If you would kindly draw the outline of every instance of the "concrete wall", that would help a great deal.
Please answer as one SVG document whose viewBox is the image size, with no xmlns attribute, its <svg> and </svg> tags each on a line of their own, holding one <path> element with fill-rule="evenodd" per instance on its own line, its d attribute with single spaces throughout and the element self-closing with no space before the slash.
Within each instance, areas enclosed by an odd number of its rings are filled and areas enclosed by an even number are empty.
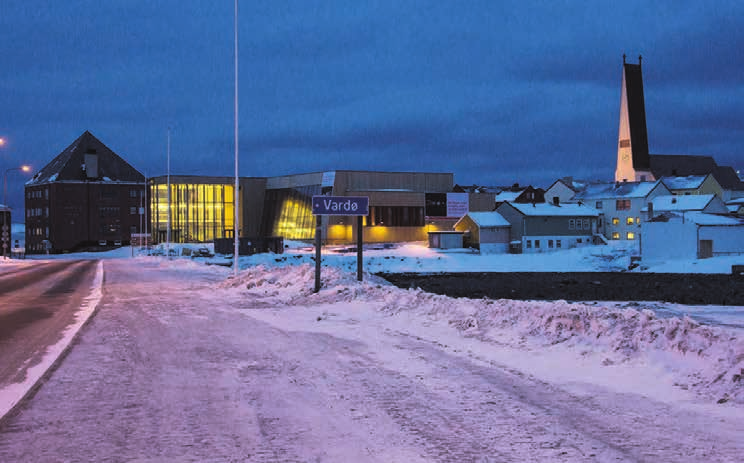
<svg viewBox="0 0 744 463">
<path fill-rule="evenodd" d="M 679 221 L 672 221 L 668 222 L 646 222 L 642 223 L 641 257 L 644 262 L 650 262 L 674 259 L 696 259 L 698 250 L 697 239 L 697 225 L 689 221 L 683 223 Z"/>
<path fill-rule="evenodd" d="M 699 230 L 699 240 L 713 240 L 713 255 L 738 254 L 744 254 L 744 225 L 739 226 L 702 226 Z"/>
</svg>

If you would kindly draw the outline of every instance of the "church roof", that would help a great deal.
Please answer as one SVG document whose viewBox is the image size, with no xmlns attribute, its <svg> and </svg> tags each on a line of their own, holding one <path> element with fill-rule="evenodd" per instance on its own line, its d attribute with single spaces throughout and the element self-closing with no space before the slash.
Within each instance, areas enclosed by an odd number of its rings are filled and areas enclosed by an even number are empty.
<svg viewBox="0 0 744 463">
<path fill-rule="evenodd" d="M 30 185 L 54 182 L 66 182 L 104 181 L 134 183 L 145 183 L 145 177 L 88 131 L 85 131 L 82 135 L 39 171 L 25 184 Z M 93 176 L 92 166 L 86 166 L 86 155 L 96 155 L 97 163 L 95 175 Z"/>
<path fill-rule="evenodd" d="M 576 194 L 571 201 L 584 200 L 589 200 L 625 198 L 646 198 L 662 181 L 655 182 L 620 182 L 612 183 L 592 184 L 588 185 L 584 190 Z"/>
</svg>

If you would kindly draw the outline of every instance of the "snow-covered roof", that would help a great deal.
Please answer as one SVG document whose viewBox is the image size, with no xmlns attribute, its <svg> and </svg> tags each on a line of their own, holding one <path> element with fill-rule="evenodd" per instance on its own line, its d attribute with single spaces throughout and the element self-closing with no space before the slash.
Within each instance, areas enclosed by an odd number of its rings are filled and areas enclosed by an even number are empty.
<svg viewBox="0 0 744 463">
<path fill-rule="evenodd" d="M 709 194 L 705 195 L 669 195 L 659 196 L 653 199 L 652 203 L 655 211 L 702 211 L 712 201 L 715 196 L 714 194 Z"/>
<path fill-rule="evenodd" d="M 674 190 L 691 189 L 695 189 L 700 187 L 707 177 L 707 175 L 692 175 L 684 177 L 663 177 L 661 180 L 669 189 Z"/>
<path fill-rule="evenodd" d="M 482 228 L 487 227 L 509 227 L 510 224 L 500 213 L 493 211 L 489 212 L 469 212 L 466 216 L 470 217 L 478 226 Z"/>
<path fill-rule="evenodd" d="M 655 182 L 625 182 L 598 184 L 593 184 L 587 185 L 585 189 L 576 194 L 573 200 L 577 200 L 621 198 L 646 198 L 651 192 L 661 181 Z"/>
<path fill-rule="evenodd" d="M 511 202 L 513 201 L 522 194 L 524 190 L 518 191 L 503 191 L 495 195 L 495 202 Z"/>
<path fill-rule="evenodd" d="M 701 226 L 744 226 L 744 219 L 728 215 L 707 213 L 698 211 L 691 211 L 689 212 L 679 212 L 671 213 L 672 216 L 689 221 Z"/>
<path fill-rule="evenodd" d="M 598 210 L 583 204 L 571 204 L 565 203 L 557 206 L 550 203 L 508 203 L 522 214 L 529 216 L 599 216 Z"/>
</svg>

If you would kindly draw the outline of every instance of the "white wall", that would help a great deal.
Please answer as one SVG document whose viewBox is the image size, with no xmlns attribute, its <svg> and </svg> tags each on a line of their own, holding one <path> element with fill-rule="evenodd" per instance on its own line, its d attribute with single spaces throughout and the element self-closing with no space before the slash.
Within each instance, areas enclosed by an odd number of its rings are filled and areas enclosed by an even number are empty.
<svg viewBox="0 0 744 463">
<path fill-rule="evenodd" d="M 713 256 L 725 253 L 740 253 L 744 254 L 744 225 L 741 226 L 704 226 L 700 228 L 699 236 L 701 240 L 713 240 Z"/>
<path fill-rule="evenodd" d="M 689 221 L 685 223 L 678 221 L 668 222 L 642 222 L 641 258 L 645 262 L 649 262 L 672 259 L 696 259 L 698 250 L 697 239 L 697 225 Z"/>
<path fill-rule="evenodd" d="M 502 254 L 508 252 L 508 243 L 480 243 L 480 254 Z"/>
<path fill-rule="evenodd" d="M 528 236 L 526 235 L 522 237 L 522 253 L 537 253 L 558 251 L 581 246 L 591 245 L 591 241 L 592 237 L 588 235 L 582 236 Z M 540 248 L 535 248 L 535 240 L 540 240 Z M 549 240 L 553 240 L 553 248 L 549 247 Z M 531 247 L 527 248 L 527 243 L 528 239 L 531 243 Z M 561 247 L 557 247 L 557 241 L 561 240 Z M 582 243 L 578 243 L 578 239 L 582 239 Z"/>
</svg>

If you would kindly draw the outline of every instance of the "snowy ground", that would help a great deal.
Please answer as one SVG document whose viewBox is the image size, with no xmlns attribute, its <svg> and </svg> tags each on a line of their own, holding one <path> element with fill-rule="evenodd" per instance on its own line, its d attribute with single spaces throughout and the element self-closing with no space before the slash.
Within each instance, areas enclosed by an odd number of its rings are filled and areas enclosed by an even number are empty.
<svg viewBox="0 0 744 463">
<path fill-rule="evenodd" d="M 74 348 L 28 406 L 0 436 L 0 460 L 21 461 L 60 459 L 186 460 L 333 461 L 740 461 L 744 428 L 744 338 L 738 330 L 701 325 L 686 317 L 658 317 L 651 311 L 592 304 L 452 298 L 396 288 L 369 274 L 360 283 L 346 264 L 325 266 L 322 291 L 313 294 L 313 266 L 290 254 L 246 258 L 236 278 L 229 268 L 205 265 L 205 259 L 150 257 L 122 258 L 103 262 L 109 273 L 100 309 Z M 382 262 L 396 259 L 370 253 Z"/>
</svg>

